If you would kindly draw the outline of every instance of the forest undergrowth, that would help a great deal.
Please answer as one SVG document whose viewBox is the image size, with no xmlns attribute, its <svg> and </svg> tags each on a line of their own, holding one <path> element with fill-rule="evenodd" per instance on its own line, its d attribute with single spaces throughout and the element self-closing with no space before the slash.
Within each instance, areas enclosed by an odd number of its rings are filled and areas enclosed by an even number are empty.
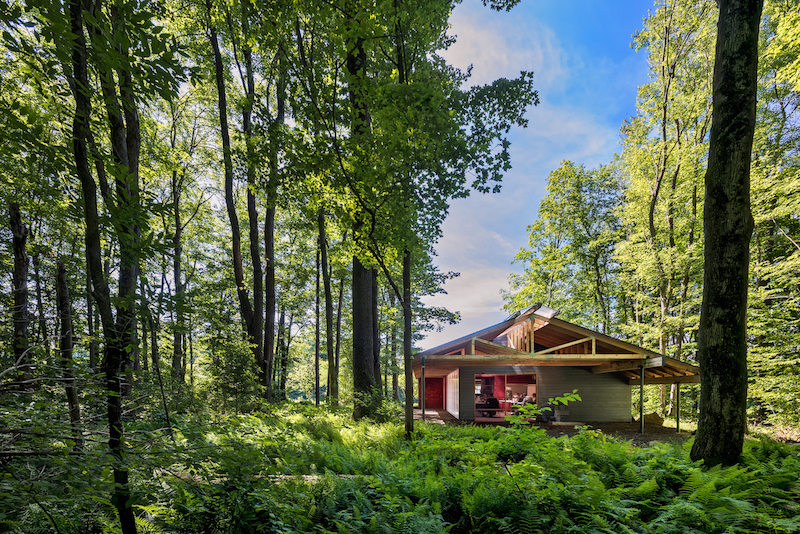
<svg viewBox="0 0 800 534">
<path fill-rule="evenodd" d="M 588 428 L 571 437 L 551 438 L 539 429 L 516 423 L 508 428 L 416 424 L 414 440 L 406 441 L 402 422 L 352 421 L 350 408 L 323 408 L 289 403 L 252 415 L 182 414 L 172 418 L 171 433 L 159 417 L 145 417 L 127 424 L 128 452 L 125 458 L 131 474 L 139 533 L 273 533 L 288 532 L 343 533 L 699 533 L 800 532 L 800 461 L 797 448 L 765 438 L 748 440 L 739 465 L 707 469 L 689 459 L 690 442 L 681 445 L 662 443 L 640 448 Z M 109 533 L 118 532 L 111 496 L 112 464 L 101 435 L 88 435 L 82 447 L 52 428 L 38 428 L 33 419 L 12 448 L 7 436 L 3 449 L 17 452 L 3 457 L 0 484 L 0 533 Z"/>
</svg>

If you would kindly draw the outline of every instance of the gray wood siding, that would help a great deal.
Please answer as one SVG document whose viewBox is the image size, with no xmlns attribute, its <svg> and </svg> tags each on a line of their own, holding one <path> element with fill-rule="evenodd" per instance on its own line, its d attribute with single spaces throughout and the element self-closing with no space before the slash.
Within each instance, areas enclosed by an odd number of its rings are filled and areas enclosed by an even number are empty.
<svg viewBox="0 0 800 534">
<path fill-rule="evenodd" d="M 547 366 L 539 367 L 488 367 L 460 367 L 460 393 L 459 397 L 460 419 L 468 421 L 474 420 L 474 376 L 482 374 L 538 374 L 537 404 L 541 407 L 547 406 L 547 400 L 577 389 L 582 401 L 569 404 L 569 420 L 579 422 L 629 422 L 631 418 L 631 386 L 612 373 L 594 374 L 584 368 Z"/>
<path fill-rule="evenodd" d="M 571 403 L 568 408 L 570 412 L 569 420 L 579 422 L 629 422 L 631 418 L 631 386 L 612 373 L 594 374 L 584 368 L 562 367 L 537 367 L 536 371 L 539 382 L 539 390 L 537 398 L 540 407 L 547 406 L 547 400 L 577 389 L 583 401 Z"/>
<path fill-rule="evenodd" d="M 474 421 L 475 417 L 475 410 L 474 379 L 475 373 L 474 368 L 469 367 L 465 368 L 463 367 L 459 369 L 459 419 L 463 421 Z"/>
</svg>

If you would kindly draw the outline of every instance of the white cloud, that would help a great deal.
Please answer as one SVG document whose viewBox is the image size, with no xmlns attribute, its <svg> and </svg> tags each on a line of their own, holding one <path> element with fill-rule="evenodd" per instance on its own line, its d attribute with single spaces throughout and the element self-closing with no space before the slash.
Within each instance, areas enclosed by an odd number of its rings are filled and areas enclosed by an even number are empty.
<svg viewBox="0 0 800 534">
<path fill-rule="evenodd" d="M 602 122 L 597 116 L 577 107 L 544 103 L 529 112 L 530 123 L 528 128 L 518 133 L 511 147 L 524 147 L 524 150 L 515 152 L 512 159 L 515 170 L 519 170 L 522 165 L 546 166 L 545 175 L 558 166 L 562 160 L 568 159 L 591 167 L 601 163 L 608 163 L 613 152 L 618 146 L 619 136 L 618 129 Z"/>
<path fill-rule="evenodd" d="M 439 295 L 423 299 L 427 306 L 446 306 L 449 310 L 461 312 L 461 320 L 459 324 L 446 327 L 443 332 L 432 332 L 419 344 L 426 349 L 439 345 L 456 338 L 482 329 L 503 320 L 508 314 L 502 310 L 503 303 L 499 290 L 507 288 L 508 270 L 476 261 L 463 264 L 460 277 L 448 281 L 445 286 L 448 295 Z"/>
<path fill-rule="evenodd" d="M 534 71 L 536 87 L 551 88 L 560 85 L 567 76 L 565 64 L 567 55 L 559 43 L 553 31 L 534 19 L 521 21 L 505 13 L 494 13 L 484 7 L 459 4 L 451 17 L 451 30 L 448 34 L 457 36 L 456 43 L 441 53 L 448 62 L 464 70 L 472 63 L 473 69 L 469 84 L 487 84 L 500 77 L 512 78 L 518 76 L 521 70 Z"/>
<path fill-rule="evenodd" d="M 528 244 L 526 227 L 535 221 L 548 174 L 566 159 L 591 168 L 610 161 L 619 144 L 619 126 L 634 102 L 636 82 L 646 76 L 641 60 L 628 56 L 604 57 L 580 47 L 564 48 L 551 28 L 532 17 L 515 17 L 513 13 L 494 13 L 474 2 L 475 6 L 460 3 L 451 18 L 452 30 L 458 37 L 456 44 L 442 54 L 448 62 L 462 69 L 473 63 L 473 75 L 467 84 L 486 84 L 499 77 L 516 77 L 520 70 L 535 71 L 534 83 L 542 102 L 528 112 L 528 129 L 512 131 L 510 136 L 512 169 L 504 178 L 500 195 L 474 194 L 468 198 L 453 201 L 443 228 L 443 236 L 436 246 L 438 257 L 433 261 L 444 271 L 459 271 L 462 277 L 447 282 L 445 294 L 425 299 L 426 303 L 462 313 L 460 325 L 447 326 L 442 333 L 433 333 L 420 343 L 422 347 L 429 348 L 500 322 L 506 317 L 500 290 L 508 288 L 508 274 L 521 272 L 520 266 L 511 263 L 519 250 Z"/>
</svg>

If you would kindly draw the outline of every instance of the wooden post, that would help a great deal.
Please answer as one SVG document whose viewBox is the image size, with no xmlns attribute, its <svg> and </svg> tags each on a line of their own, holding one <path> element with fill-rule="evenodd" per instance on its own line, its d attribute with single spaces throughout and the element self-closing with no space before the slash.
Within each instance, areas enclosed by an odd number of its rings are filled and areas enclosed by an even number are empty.
<svg viewBox="0 0 800 534">
<path fill-rule="evenodd" d="M 422 414 L 422 421 L 425 421 L 425 356 L 421 356 L 421 376 L 420 399 L 420 403 Z"/>
<path fill-rule="evenodd" d="M 640 407 L 639 411 L 640 413 L 640 428 L 639 433 L 642 434 L 644 433 L 644 421 L 643 417 L 644 411 L 643 407 L 644 397 L 644 388 L 645 382 L 644 371 L 644 367 L 642 364 L 639 368 L 640 372 L 640 397 L 639 401 Z"/>
<path fill-rule="evenodd" d="M 679 433 L 680 431 L 680 382 L 675 382 L 676 390 L 676 432 Z"/>
</svg>

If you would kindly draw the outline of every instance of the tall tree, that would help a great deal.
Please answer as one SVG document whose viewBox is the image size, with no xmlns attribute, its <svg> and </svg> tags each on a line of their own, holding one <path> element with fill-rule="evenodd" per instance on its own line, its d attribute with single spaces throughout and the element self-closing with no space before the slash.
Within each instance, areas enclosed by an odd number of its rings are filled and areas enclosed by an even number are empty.
<svg viewBox="0 0 800 534">
<path fill-rule="evenodd" d="M 234 277 L 243 322 L 256 363 L 261 364 L 263 355 L 262 334 L 262 317 L 256 317 L 256 309 L 261 310 L 260 302 L 254 306 L 250 298 L 246 283 L 242 253 L 240 224 L 234 197 L 234 173 L 233 156 L 228 115 L 228 102 L 226 82 L 226 68 L 219 39 L 218 24 L 221 17 L 211 0 L 205 0 L 207 34 L 211 45 L 214 61 L 214 75 L 217 91 L 217 102 L 223 158 L 225 202 L 231 229 L 232 242 L 231 240 Z M 251 244 L 253 240 L 253 227 L 258 223 L 251 218 L 256 216 L 254 193 L 253 189 L 248 189 L 248 214 L 250 218 Z M 245 124 L 249 131 L 250 105 L 246 99 L 243 115 L 246 119 Z M 258 262 L 260 275 L 260 254 L 256 254 L 252 261 Z M 258 250 L 258 240 L 254 240 L 254 245 Z M 259 275 L 258 288 L 262 283 Z"/>
<path fill-rule="evenodd" d="M 22 382 L 27 382 L 32 378 L 31 369 L 31 358 L 28 345 L 29 322 L 28 305 L 28 273 L 29 261 L 26 246 L 29 230 L 27 226 L 23 223 L 19 204 L 11 201 L 8 206 L 13 245 L 14 265 L 12 280 L 14 300 L 12 316 L 13 328 L 13 344 L 14 364 L 20 371 L 20 378 Z"/>
<path fill-rule="evenodd" d="M 646 48 L 652 81 L 640 87 L 636 115 L 623 126 L 623 147 L 619 162 L 623 178 L 627 183 L 621 217 L 627 237 L 617 246 L 617 257 L 622 266 L 621 283 L 627 290 L 627 315 L 633 320 L 620 325 L 623 332 L 637 342 L 679 359 L 693 355 L 698 318 L 702 243 L 699 213 L 702 209 L 702 180 L 711 114 L 711 90 L 714 37 L 714 5 L 712 1 L 669 0 L 660 3 L 645 21 L 644 28 L 635 34 L 636 47 Z"/>
<path fill-rule="evenodd" d="M 560 310 L 567 319 L 591 326 L 603 332 L 609 332 L 618 321 L 615 313 L 621 302 L 615 248 L 622 235 L 617 212 L 622 193 L 622 184 L 610 166 L 602 166 L 597 169 L 588 170 L 583 166 L 566 161 L 548 176 L 547 194 L 540 204 L 538 220 L 529 227 L 529 249 L 520 250 L 515 260 L 524 264 L 524 274 L 510 276 L 511 293 L 504 297 L 509 301 L 508 308 L 520 309 L 533 302 L 540 302 Z"/>
<path fill-rule="evenodd" d="M 166 47 L 171 40 L 152 25 L 153 15 L 137 5 L 118 2 L 89 4 L 75 0 L 67 6 L 71 32 L 66 36 L 57 32 L 51 35 L 71 56 L 63 62 L 75 103 L 72 134 L 75 170 L 81 186 L 86 231 L 85 242 L 92 280 L 93 296 L 100 315 L 105 345 L 104 358 L 108 408 L 109 446 L 114 457 L 114 494 L 112 500 L 119 514 L 122 533 L 136 533 L 127 466 L 124 459 L 121 371 L 136 347 L 135 305 L 143 214 L 139 186 L 139 166 L 141 142 L 138 102 L 144 96 L 142 86 L 146 82 L 151 91 L 166 95 L 174 93 L 178 80 L 174 49 Z M 119 251 L 117 294 L 112 301 L 107 269 L 103 265 L 97 185 L 91 171 L 93 163 L 105 208 L 110 215 Z M 97 81 L 107 124 L 111 158 L 104 156 L 91 128 L 93 86 L 89 74 L 91 68 Z M 59 6 L 51 6 L 46 15 L 53 24 L 48 31 L 53 32 L 64 20 Z M 153 70 L 141 69 L 143 64 L 149 65 Z M 156 59 L 150 56 L 151 43 Z"/>
<path fill-rule="evenodd" d="M 790 2 L 767 2 L 764 7 L 759 64 L 759 94 L 757 100 L 757 119 L 754 139 L 751 194 L 755 227 L 751 243 L 752 281 L 748 314 L 748 397 L 754 421 L 760 423 L 769 418 L 780 424 L 796 424 L 800 420 L 796 400 L 800 394 L 800 381 L 796 378 L 800 365 L 800 287 L 797 282 L 797 274 L 800 270 L 800 223 L 796 215 L 800 210 L 800 155 L 796 149 L 800 140 L 797 118 L 800 102 L 800 45 L 795 37 L 800 31 L 799 3 L 794 0 Z"/>
<path fill-rule="evenodd" d="M 714 75 L 713 114 L 711 129 L 704 212 L 705 240 L 705 267 L 698 349 L 702 377 L 700 414 L 697 434 L 691 452 L 692 460 L 702 459 L 708 465 L 737 463 L 741 454 L 746 423 L 747 377 L 747 302 L 750 241 L 753 225 L 750 207 L 750 166 L 756 114 L 758 39 L 763 0 L 721 0 L 720 6 Z"/>
<path fill-rule="evenodd" d="M 76 449 L 82 448 L 83 444 L 81 429 L 81 413 L 77 387 L 73 364 L 73 327 L 71 303 L 67 278 L 67 271 L 63 261 L 59 261 L 57 267 L 56 285 L 57 303 L 59 322 L 59 347 L 61 363 L 64 372 L 66 396 L 67 396 L 69 417 Z"/>
</svg>

